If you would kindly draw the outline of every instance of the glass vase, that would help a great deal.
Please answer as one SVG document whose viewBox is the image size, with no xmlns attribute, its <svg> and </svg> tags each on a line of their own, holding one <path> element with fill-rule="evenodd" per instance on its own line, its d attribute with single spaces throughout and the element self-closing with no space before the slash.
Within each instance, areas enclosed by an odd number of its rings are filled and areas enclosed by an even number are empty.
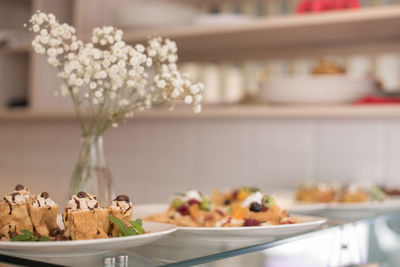
<svg viewBox="0 0 400 267">
<path fill-rule="evenodd" d="M 107 205 L 115 197 L 113 181 L 105 159 L 103 145 L 103 136 L 92 135 L 82 138 L 82 146 L 78 161 L 75 167 L 70 183 L 68 199 L 72 195 L 82 191 L 96 195 L 96 196 L 101 205 Z"/>
</svg>

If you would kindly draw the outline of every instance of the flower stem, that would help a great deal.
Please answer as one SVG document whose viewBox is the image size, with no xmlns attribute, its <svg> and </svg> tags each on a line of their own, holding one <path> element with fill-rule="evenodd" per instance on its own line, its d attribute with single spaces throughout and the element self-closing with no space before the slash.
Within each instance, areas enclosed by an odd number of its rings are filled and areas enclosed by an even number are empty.
<svg viewBox="0 0 400 267">
<path fill-rule="evenodd" d="M 83 135 L 85 135 L 87 134 L 84 122 L 80 108 L 79 103 L 78 103 L 76 98 L 75 97 L 71 87 L 68 87 L 68 89 L 70 93 L 71 97 L 73 101 L 74 110 L 75 110 L 76 116 L 78 119 L 80 124 L 81 130 L 82 128 Z"/>
</svg>

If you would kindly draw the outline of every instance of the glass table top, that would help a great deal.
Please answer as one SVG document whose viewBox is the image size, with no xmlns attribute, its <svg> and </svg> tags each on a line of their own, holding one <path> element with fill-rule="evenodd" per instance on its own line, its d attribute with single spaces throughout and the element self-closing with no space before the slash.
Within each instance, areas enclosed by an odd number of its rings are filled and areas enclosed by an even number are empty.
<svg viewBox="0 0 400 267">
<path fill-rule="evenodd" d="M 64 257 L 31 257 L 12 256 L 0 250 L 0 262 L 25 266 L 161 266 L 190 266 L 208 263 L 248 254 L 258 253 L 264 258 L 268 255 L 268 260 L 277 259 L 267 253 L 276 249 L 298 245 L 279 252 L 278 255 L 288 255 L 294 251 L 306 250 L 304 255 L 310 252 L 315 261 L 321 256 L 321 262 L 326 261 L 323 265 L 307 265 L 311 266 L 339 266 L 334 261 L 346 259 L 346 253 L 352 249 L 356 251 L 347 261 L 348 263 L 357 262 L 365 262 L 372 257 L 377 263 L 388 257 L 378 252 L 377 248 L 371 249 L 371 243 L 378 244 L 380 236 L 376 231 L 385 233 L 385 239 L 398 245 L 400 244 L 400 211 L 388 213 L 360 218 L 341 218 L 329 217 L 324 225 L 304 233 L 268 239 L 242 242 L 238 241 L 224 242 L 215 242 L 194 240 L 190 238 L 175 237 L 171 235 L 144 246 L 118 251 L 111 251 L 100 255 Z M 104 265 L 105 258 L 114 258 L 127 255 L 127 262 L 117 265 Z M 262 266 L 283 266 L 274 264 L 270 265 L 263 262 Z M 323 246 L 328 252 L 323 256 Z M 314 238 L 322 240 L 311 242 Z M 371 234 L 371 228 L 375 231 L 374 235 Z M 324 236 L 328 236 L 330 238 L 320 239 Z M 340 247 L 335 253 L 335 247 Z M 385 241 L 383 246 L 388 246 Z M 385 228 L 379 227 L 384 224 Z M 388 264 L 387 266 L 397 266 Z"/>
</svg>

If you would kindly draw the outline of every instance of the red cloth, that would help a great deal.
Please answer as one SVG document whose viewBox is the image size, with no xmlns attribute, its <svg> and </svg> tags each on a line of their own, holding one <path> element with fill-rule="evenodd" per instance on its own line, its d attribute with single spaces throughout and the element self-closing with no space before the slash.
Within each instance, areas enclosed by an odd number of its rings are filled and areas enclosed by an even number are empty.
<svg viewBox="0 0 400 267">
<path fill-rule="evenodd" d="M 400 98 L 388 97 L 372 95 L 369 95 L 355 102 L 355 104 L 359 105 L 370 104 L 400 104 Z"/>
<path fill-rule="evenodd" d="M 322 12 L 330 10 L 336 10 L 354 8 L 359 8 L 360 6 L 359 0 L 301 0 L 298 4 L 296 10 L 297 13 L 307 13 L 311 12 L 315 13 Z"/>
</svg>

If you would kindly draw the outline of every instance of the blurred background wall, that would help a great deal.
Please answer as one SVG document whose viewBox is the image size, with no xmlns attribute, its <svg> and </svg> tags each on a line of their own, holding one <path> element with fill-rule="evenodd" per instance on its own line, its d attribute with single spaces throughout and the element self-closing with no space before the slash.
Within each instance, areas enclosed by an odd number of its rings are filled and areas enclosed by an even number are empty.
<svg viewBox="0 0 400 267">
<path fill-rule="evenodd" d="M 21 0 L 0 0 L 0 105 L 0 191 L 4 193 L 20 182 L 36 191 L 47 190 L 61 203 L 65 198 L 69 179 L 80 149 L 80 131 L 72 113 L 69 100 L 54 97 L 53 92 L 60 84 L 55 71 L 48 66 L 44 59 L 34 54 L 29 47 L 30 37 L 22 27 L 32 12 L 38 9 L 56 14 L 60 20 L 76 25 L 80 38 L 86 38 L 94 26 L 115 25 L 123 28 L 128 42 L 136 43 L 143 40 L 150 34 L 160 34 L 177 38 L 182 61 L 181 68 L 206 84 L 205 109 L 218 110 L 206 116 L 157 115 L 137 118 L 108 131 L 105 137 L 106 156 L 119 192 L 132 195 L 137 203 L 166 201 L 172 193 L 195 187 L 205 191 L 218 187 L 232 187 L 242 185 L 256 185 L 268 191 L 294 187 L 303 181 L 366 181 L 380 183 L 398 183 L 400 151 L 399 109 L 371 109 L 365 113 L 351 108 L 323 107 L 304 112 L 302 108 L 289 109 L 282 107 L 285 115 L 269 116 L 277 109 L 273 104 L 270 109 L 250 109 L 249 115 L 241 116 L 249 108 L 242 106 L 263 90 L 263 82 L 269 79 L 298 76 L 311 76 L 311 69 L 325 55 L 345 68 L 350 78 L 371 77 L 380 81 L 380 94 L 392 94 L 400 88 L 400 57 L 399 34 L 395 23 L 400 17 L 399 1 L 361 0 L 361 5 L 366 11 L 358 16 L 343 15 L 343 21 L 349 24 L 341 25 L 341 15 L 321 17 L 306 22 L 315 28 L 296 28 L 295 7 L 298 1 L 285 0 L 239 1 L 189 1 Z M 158 12 L 166 13 L 167 8 L 171 9 L 170 25 L 157 16 Z M 253 34 L 251 39 L 243 37 L 246 32 L 256 31 L 259 27 L 266 34 Z M 237 107 L 235 115 L 225 115 L 224 108 Z M 326 117 L 318 115 L 319 109 L 330 115 Z M 168 26 L 159 30 L 161 24 Z M 346 32 L 350 27 L 354 32 Z"/>
</svg>

